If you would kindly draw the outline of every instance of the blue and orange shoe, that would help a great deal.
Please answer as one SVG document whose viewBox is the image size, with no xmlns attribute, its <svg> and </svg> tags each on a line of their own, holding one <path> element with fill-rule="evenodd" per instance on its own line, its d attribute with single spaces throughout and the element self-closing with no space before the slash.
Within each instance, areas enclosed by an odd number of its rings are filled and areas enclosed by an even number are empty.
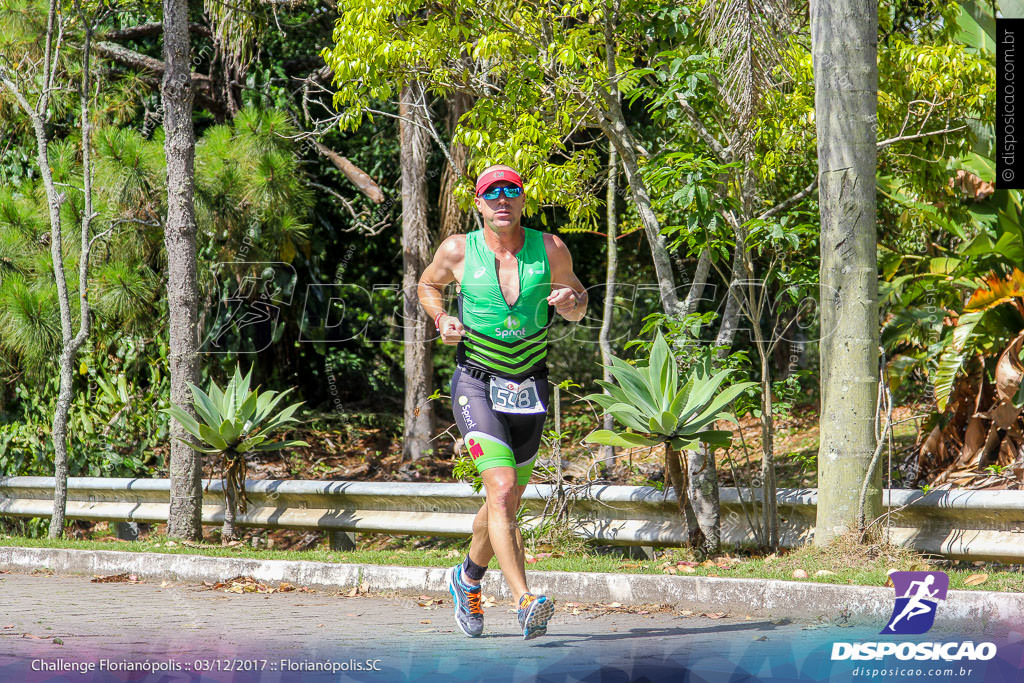
<svg viewBox="0 0 1024 683">
<path fill-rule="evenodd" d="M 448 588 L 453 598 L 455 622 L 462 632 L 471 637 L 479 637 L 483 630 L 483 611 L 481 605 L 481 589 L 480 585 L 471 587 L 464 584 L 461 579 L 462 573 L 462 565 L 458 565 L 448 569 L 445 576 Z"/>
<path fill-rule="evenodd" d="M 528 592 L 519 599 L 518 617 L 523 633 L 523 639 L 528 640 L 546 634 L 547 625 L 554 612 L 554 602 L 545 596 L 537 596 Z"/>
</svg>

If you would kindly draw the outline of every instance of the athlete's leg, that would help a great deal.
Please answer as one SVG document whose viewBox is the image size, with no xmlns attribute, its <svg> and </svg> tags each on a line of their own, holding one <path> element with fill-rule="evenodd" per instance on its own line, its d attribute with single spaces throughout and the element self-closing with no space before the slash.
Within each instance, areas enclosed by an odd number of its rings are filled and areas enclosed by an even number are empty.
<svg viewBox="0 0 1024 683">
<path fill-rule="evenodd" d="M 472 561 L 479 566 L 486 567 L 495 554 L 490 541 L 488 530 L 488 506 L 486 501 L 475 516 L 473 524 L 473 535 L 468 555 Z M 517 524 L 514 529 L 517 552 L 521 557 L 521 564 L 525 567 L 525 554 L 523 541 L 520 529 Z M 517 485 L 514 507 L 518 511 L 522 496 L 526 485 Z M 466 582 L 475 586 L 480 581 L 473 581 L 467 577 Z"/>
<path fill-rule="evenodd" d="M 531 474 L 534 460 L 540 444 L 546 413 L 533 415 L 502 415 L 498 419 L 506 434 L 516 462 L 516 499 L 514 508 L 517 512 Z M 478 512 L 474 520 L 473 531 L 473 539 L 470 546 L 469 557 L 476 565 L 485 566 L 494 555 L 487 532 L 488 524 L 487 504 L 485 503 Z M 520 564 L 525 567 L 525 551 L 521 531 L 516 523 L 514 530 L 517 553 L 520 557 Z M 549 385 L 545 381 L 538 385 L 543 403 L 547 406 Z"/>
<path fill-rule="evenodd" d="M 517 492 L 515 467 L 492 467 L 481 472 L 486 491 L 487 523 L 488 541 L 513 595 L 517 597 L 528 591 L 526 581 L 521 537 L 518 533 L 515 518 L 519 496 Z"/>
</svg>

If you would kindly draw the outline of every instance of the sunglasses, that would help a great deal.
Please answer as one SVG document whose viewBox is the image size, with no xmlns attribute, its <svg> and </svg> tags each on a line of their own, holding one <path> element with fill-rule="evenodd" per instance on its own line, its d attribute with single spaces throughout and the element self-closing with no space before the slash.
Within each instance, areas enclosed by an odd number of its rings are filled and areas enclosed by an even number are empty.
<svg viewBox="0 0 1024 683">
<path fill-rule="evenodd" d="M 493 187 L 485 191 L 478 196 L 486 200 L 493 200 L 498 198 L 503 192 L 506 198 L 511 199 L 519 197 L 523 192 L 523 188 L 516 186 L 506 186 L 502 187 Z"/>
</svg>

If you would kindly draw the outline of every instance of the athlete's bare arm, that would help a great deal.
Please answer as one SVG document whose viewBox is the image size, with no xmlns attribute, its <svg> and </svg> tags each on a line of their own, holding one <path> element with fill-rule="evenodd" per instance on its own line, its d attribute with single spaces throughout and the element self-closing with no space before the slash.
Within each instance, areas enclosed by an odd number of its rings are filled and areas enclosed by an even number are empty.
<svg viewBox="0 0 1024 683">
<path fill-rule="evenodd" d="M 548 302 L 554 306 L 557 313 L 567 320 L 572 321 L 581 320 L 585 315 L 588 302 L 588 298 L 585 288 L 573 271 L 572 256 L 564 243 L 558 236 L 551 234 L 544 234 L 544 243 L 551 269 L 552 281 L 552 292 L 547 298 Z"/>
<path fill-rule="evenodd" d="M 438 323 L 443 343 L 453 345 L 459 342 L 464 333 L 464 329 L 457 317 L 448 315 L 445 310 L 443 296 L 445 286 L 454 281 L 461 282 L 462 272 L 465 256 L 465 235 L 460 234 L 447 237 L 439 247 L 432 261 L 423 272 L 418 284 L 418 298 L 423 309 L 432 320 L 441 313 Z"/>
</svg>

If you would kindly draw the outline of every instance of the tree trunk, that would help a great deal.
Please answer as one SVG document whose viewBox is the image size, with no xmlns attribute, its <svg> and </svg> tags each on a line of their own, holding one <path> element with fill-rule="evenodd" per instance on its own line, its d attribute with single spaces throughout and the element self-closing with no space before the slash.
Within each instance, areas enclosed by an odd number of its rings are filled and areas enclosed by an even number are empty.
<svg viewBox="0 0 1024 683">
<path fill-rule="evenodd" d="M 425 96 L 420 83 L 412 83 L 403 88 L 400 101 L 400 135 L 401 143 L 403 277 L 405 386 L 403 442 L 403 458 L 416 461 L 430 454 L 430 440 L 433 428 L 433 407 L 428 397 L 432 394 L 433 368 L 430 341 L 433 335 L 432 324 L 419 305 L 417 295 L 418 280 L 430 259 L 430 244 L 427 216 L 426 166 L 430 140 L 425 121 Z"/>
<path fill-rule="evenodd" d="M 162 85 L 167 175 L 167 217 L 165 227 L 165 246 L 168 264 L 169 357 L 172 402 L 195 417 L 189 383 L 199 382 L 197 311 L 198 297 L 196 266 L 196 226 L 194 210 L 194 164 L 195 142 L 192 120 L 193 91 L 191 87 L 188 0 L 164 0 L 164 59 L 166 63 Z M 198 454 L 182 441 L 187 432 L 173 419 L 170 424 L 170 500 L 168 535 L 196 540 L 201 539 L 201 462 Z"/>
<path fill-rule="evenodd" d="M 693 549 L 702 550 L 706 545 L 706 540 L 701 529 L 690 498 L 689 466 L 684 467 L 681 461 L 681 453 L 674 449 L 669 442 L 665 442 L 665 486 L 672 486 L 677 498 L 677 506 L 683 521 L 686 526 L 688 542 Z"/>
<path fill-rule="evenodd" d="M 700 450 L 687 452 L 689 493 L 696 520 L 704 535 L 704 552 L 710 555 L 719 552 L 721 536 L 720 501 L 714 450 L 703 444 Z M 688 315 L 696 312 L 703 294 L 711 264 L 710 252 L 706 249 L 701 252 L 688 295 L 683 304 L 683 313 Z"/>
<path fill-rule="evenodd" d="M 225 498 L 224 517 L 222 526 L 221 541 L 221 545 L 227 545 L 236 539 L 236 530 L 235 525 L 237 504 L 235 488 L 225 480 L 224 483 L 224 494 Z"/>
<path fill-rule="evenodd" d="M 755 344 L 760 357 L 761 373 L 761 397 L 760 402 L 761 414 L 760 418 L 762 461 L 761 475 L 762 483 L 762 504 L 764 539 L 770 549 L 774 551 L 779 549 L 779 538 L 777 504 L 777 488 L 774 461 L 774 435 L 773 404 L 770 360 L 767 350 L 767 343 L 763 337 L 760 326 L 754 325 Z"/>
<path fill-rule="evenodd" d="M 740 315 L 740 302 L 739 297 L 743 295 L 740 288 L 744 279 L 745 237 L 742 229 L 735 230 L 736 247 L 733 257 L 729 283 L 727 285 L 726 302 L 715 344 L 719 349 L 717 354 L 719 358 L 724 358 L 729 355 L 739 323 Z"/>
<path fill-rule="evenodd" d="M 711 265 L 711 257 L 708 249 L 701 250 L 701 252 L 687 296 L 683 303 L 683 309 L 684 315 L 689 315 L 696 312 L 703 295 Z"/>
<path fill-rule="evenodd" d="M 460 176 L 467 171 L 468 150 L 463 144 L 454 144 L 448 149 L 452 164 L 446 164 L 442 175 L 440 195 L 438 204 L 440 229 L 438 237 L 438 243 L 454 234 L 464 233 L 471 224 L 472 218 L 471 214 L 459 208 L 454 192 Z M 450 136 L 454 131 L 461 117 L 472 108 L 472 97 L 464 93 L 453 93 L 448 101 L 447 130 Z"/>
<path fill-rule="evenodd" d="M 875 194 L 877 103 L 877 3 L 866 0 L 811 1 L 811 17 L 819 171 L 821 276 L 821 413 L 818 464 L 818 496 L 815 544 L 823 545 L 836 536 L 857 528 L 858 495 L 874 451 L 879 331 L 877 292 L 876 212 Z M 874 519 L 881 510 L 881 476 L 878 470 L 870 474 L 872 479 L 865 512 L 868 520 Z"/>
<path fill-rule="evenodd" d="M 61 208 L 67 197 L 57 190 L 49 163 L 46 124 L 49 108 L 49 90 L 43 89 L 37 108 L 33 108 L 1 68 L 0 78 L 29 118 L 37 144 L 37 162 L 46 193 L 50 225 L 50 248 L 58 300 L 62 342 L 59 360 L 59 392 L 51 427 L 51 437 L 54 448 L 54 503 L 48 534 L 50 539 L 62 536 L 66 510 L 68 465 L 67 442 L 67 424 L 73 392 L 73 377 L 72 364 L 90 329 L 87 282 L 89 259 L 90 227 L 93 214 L 89 108 L 92 26 L 85 20 L 82 81 L 80 93 L 80 106 L 82 133 L 84 210 L 81 225 L 81 249 L 79 261 L 79 286 L 80 322 L 78 333 L 73 336 L 70 298 L 64 268 Z M 49 4 L 45 54 L 41 82 L 53 83 L 56 64 L 54 43 L 57 20 L 57 3 L 52 0 Z"/>
<path fill-rule="evenodd" d="M 671 260 L 664 237 L 660 231 L 660 224 L 656 215 L 645 183 L 641 175 L 636 144 L 620 109 L 616 106 L 615 111 L 611 112 L 612 119 L 603 122 L 602 127 L 622 159 L 624 172 L 630 191 L 631 196 L 639 214 L 651 252 L 659 289 L 659 294 L 663 310 L 668 317 L 681 317 L 682 311 L 676 289 Z"/>
<path fill-rule="evenodd" d="M 753 153 L 748 151 L 743 157 L 743 165 L 739 176 L 741 208 L 739 216 L 733 215 L 730 221 L 734 234 L 735 246 L 725 309 L 716 342 L 719 347 L 718 358 L 724 358 L 729 355 L 734 340 L 739 318 L 744 308 L 749 312 L 754 312 L 755 298 L 747 294 L 748 290 L 741 289 L 754 280 L 754 272 L 746 246 L 747 229 L 743 225 L 752 218 L 756 200 L 757 176 L 755 170 L 755 159 Z M 760 327 L 760 318 L 748 320 L 752 328 Z M 745 297 L 747 306 L 743 307 L 740 297 Z"/>
<path fill-rule="evenodd" d="M 607 249 L 606 284 L 601 327 L 599 333 L 599 344 L 603 368 L 603 379 L 607 382 L 614 382 L 608 369 L 612 363 L 611 359 L 613 354 L 610 341 L 611 330 L 614 312 L 614 298 L 618 256 L 617 245 L 617 223 L 616 204 L 618 169 L 618 154 L 613 146 L 609 151 L 608 169 L 609 173 L 606 196 L 607 212 Z M 601 446 L 600 453 L 601 460 L 613 458 L 616 452 L 614 446 Z M 614 418 L 606 411 L 603 417 L 603 429 L 614 430 Z"/>
<path fill-rule="evenodd" d="M 663 310 L 667 316 L 677 318 L 683 315 L 676 290 L 670 256 L 644 180 L 640 172 L 639 146 L 628 125 L 621 107 L 620 94 L 617 87 L 616 70 L 615 28 L 610 17 L 606 15 L 604 28 L 605 46 L 605 56 L 608 78 L 607 84 L 599 84 L 596 88 L 597 97 L 604 100 L 607 110 L 599 119 L 599 125 L 621 158 L 626 179 L 643 226 L 652 255 Z"/>
<path fill-rule="evenodd" d="M 698 549 L 706 555 L 713 555 L 719 551 L 721 534 L 719 492 L 714 450 L 703 443 L 698 451 L 687 451 L 687 490 L 689 502 L 697 525 L 701 532 Z"/>
<path fill-rule="evenodd" d="M 44 120 L 27 106 L 23 105 L 30 118 L 37 143 L 37 162 L 46 192 L 50 223 L 50 245 L 59 305 L 62 334 L 62 349 L 59 362 L 60 388 L 51 428 L 51 437 L 54 449 L 54 474 L 55 480 L 54 505 L 48 532 L 49 539 L 61 537 L 65 519 L 68 469 L 67 460 L 66 426 L 71 397 L 71 374 L 63 372 L 70 362 L 66 360 L 71 333 L 71 315 L 63 261 L 61 207 L 66 199 L 57 189 L 53 179 L 48 156 L 48 140 Z M 43 81 L 49 80 L 49 76 L 44 76 Z"/>
</svg>

